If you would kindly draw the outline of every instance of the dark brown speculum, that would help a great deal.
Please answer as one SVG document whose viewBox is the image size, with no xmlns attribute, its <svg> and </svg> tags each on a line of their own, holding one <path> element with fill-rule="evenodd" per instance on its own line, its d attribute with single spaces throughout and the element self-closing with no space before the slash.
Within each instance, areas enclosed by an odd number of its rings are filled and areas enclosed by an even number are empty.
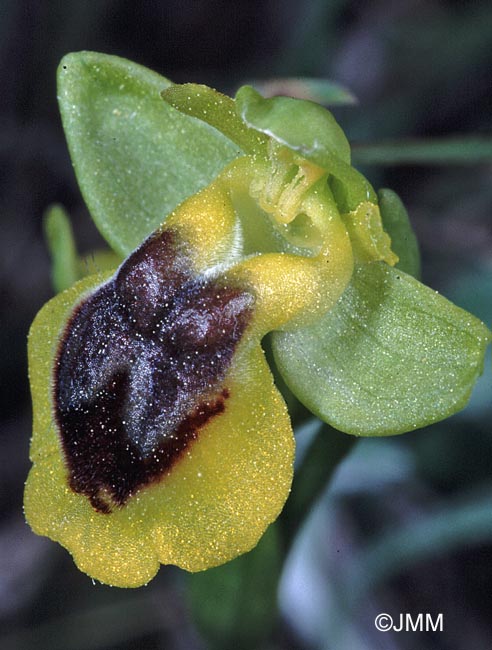
<svg viewBox="0 0 492 650">
<path fill-rule="evenodd" d="M 153 235 L 126 260 L 112 279 L 79 304 L 67 325 L 61 341 L 55 366 L 55 407 L 71 488 L 89 498 L 94 508 L 105 513 L 125 503 L 136 490 L 160 479 L 169 472 L 208 421 L 224 411 L 228 392 L 223 386 L 223 380 L 231 364 L 235 349 L 251 317 L 253 295 L 242 289 L 224 285 L 217 280 L 195 275 L 176 232 L 168 230 Z"/>
</svg>

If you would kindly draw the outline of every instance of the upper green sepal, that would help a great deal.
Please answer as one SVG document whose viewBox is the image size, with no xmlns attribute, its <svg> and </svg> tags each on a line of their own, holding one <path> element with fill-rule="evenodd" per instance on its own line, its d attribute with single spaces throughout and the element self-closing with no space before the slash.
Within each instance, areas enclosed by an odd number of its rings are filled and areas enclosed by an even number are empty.
<svg viewBox="0 0 492 650">
<path fill-rule="evenodd" d="M 335 307 L 312 325 L 290 333 L 274 332 L 272 344 L 277 364 L 290 389 L 313 412 L 336 428 L 355 435 L 392 435 L 422 427 L 451 415 L 465 406 L 477 377 L 482 373 L 485 350 L 491 339 L 491 333 L 483 323 L 405 273 L 382 262 L 376 262 L 358 267 L 349 286 Z"/>
<path fill-rule="evenodd" d="M 310 101 L 286 97 L 264 98 L 250 86 L 243 86 L 238 90 L 235 100 L 238 113 L 247 126 L 268 136 L 275 141 L 298 153 L 303 157 L 329 172 L 329 184 L 341 212 L 348 212 L 354 210 L 364 201 L 377 202 L 376 194 L 368 181 L 355 169 L 350 164 L 350 146 L 343 131 L 329 111 L 321 106 Z"/>
<path fill-rule="evenodd" d="M 160 225 L 167 214 L 186 198 L 208 184 L 229 162 L 242 153 L 234 143 L 207 124 L 182 114 L 161 100 L 160 92 L 170 84 L 168 80 L 140 65 L 114 56 L 90 52 L 79 52 L 64 56 L 58 70 L 58 97 L 63 124 L 78 182 L 87 205 L 99 230 L 114 250 L 126 256 Z"/>
<path fill-rule="evenodd" d="M 350 165 L 350 147 L 343 131 L 329 111 L 314 102 L 287 97 L 264 98 L 250 86 L 243 86 L 238 91 L 235 98 L 238 113 L 247 125 L 283 144 L 324 168 L 328 167 L 333 156 L 340 159 Z"/>
</svg>

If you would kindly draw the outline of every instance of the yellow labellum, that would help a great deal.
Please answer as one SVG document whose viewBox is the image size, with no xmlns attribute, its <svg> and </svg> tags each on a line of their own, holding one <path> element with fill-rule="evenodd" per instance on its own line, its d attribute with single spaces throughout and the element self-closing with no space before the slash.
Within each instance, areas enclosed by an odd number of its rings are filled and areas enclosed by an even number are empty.
<svg viewBox="0 0 492 650">
<path fill-rule="evenodd" d="M 132 588 L 149 582 L 161 564 L 173 564 L 194 572 L 221 564 L 254 547 L 270 523 L 276 519 L 287 497 L 292 479 L 294 440 L 285 405 L 275 386 L 259 342 L 268 331 L 306 325 L 334 306 L 351 279 L 355 258 L 394 260 L 388 236 L 383 232 L 377 207 L 365 203 L 342 219 L 327 185 L 327 172 L 282 147 L 271 147 L 269 159 L 247 157 L 234 161 L 207 187 L 178 206 L 159 229 L 140 246 L 115 273 L 88 277 L 48 302 L 35 319 L 29 337 L 29 367 L 34 409 L 34 430 L 31 448 L 32 469 L 25 487 L 25 516 L 35 532 L 48 536 L 66 546 L 81 569 L 104 583 Z M 265 249 L 255 250 L 255 228 L 266 235 Z"/>
</svg>

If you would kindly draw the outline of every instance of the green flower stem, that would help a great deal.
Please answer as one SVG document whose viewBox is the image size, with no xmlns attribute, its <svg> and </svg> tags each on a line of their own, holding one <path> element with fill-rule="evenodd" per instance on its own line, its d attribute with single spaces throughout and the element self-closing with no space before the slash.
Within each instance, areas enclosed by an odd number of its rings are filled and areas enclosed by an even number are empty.
<svg viewBox="0 0 492 650">
<path fill-rule="evenodd" d="M 340 432 L 323 423 L 310 446 L 299 468 L 295 473 L 291 493 L 279 521 L 282 531 L 283 549 L 286 556 L 297 534 L 315 503 L 331 479 L 340 462 L 344 459 L 351 450 L 358 438 Z"/>
</svg>

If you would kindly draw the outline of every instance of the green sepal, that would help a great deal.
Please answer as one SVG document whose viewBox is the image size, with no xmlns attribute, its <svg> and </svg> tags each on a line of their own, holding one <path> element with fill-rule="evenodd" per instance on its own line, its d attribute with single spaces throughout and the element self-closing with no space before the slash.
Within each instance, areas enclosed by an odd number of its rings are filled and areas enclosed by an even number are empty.
<svg viewBox="0 0 492 650">
<path fill-rule="evenodd" d="M 247 126 L 237 113 L 234 100 L 205 85 L 190 83 L 185 84 L 173 84 L 161 92 L 162 99 L 170 105 L 184 114 L 192 116 L 201 120 L 214 127 L 239 146 L 244 153 L 266 155 L 267 138 L 260 132 Z"/>
<path fill-rule="evenodd" d="M 314 102 L 287 97 L 264 98 L 250 86 L 243 86 L 237 92 L 235 99 L 238 112 L 245 124 L 295 151 L 324 168 L 329 168 L 333 158 L 338 158 L 350 165 L 350 146 L 343 131 L 329 111 Z"/>
<path fill-rule="evenodd" d="M 242 650 L 259 647 L 262 641 L 267 637 L 275 623 L 277 608 L 277 591 L 282 562 L 281 542 L 277 524 L 273 524 L 267 530 L 256 547 L 247 554 L 241 556 L 224 565 L 187 576 L 187 580 L 193 617 L 199 629 L 212 647 L 218 650 L 228 650 L 233 647 Z"/>
<path fill-rule="evenodd" d="M 399 259 L 396 267 L 418 279 L 420 278 L 421 274 L 420 252 L 418 242 L 409 219 L 405 206 L 397 194 L 393 191 L 389 189 L 380 189 L 378 192 L 378 199 L 381 216 L 384 228 L 391 238 L 391 248 L 395 252 Z"/>
<path fill-rule="evenodd" d="M 127 255 L 149 234 L 154 231 L 179 203 L 208 184 L 226 164 L 239 155 L 237 146 L 209 125 L 184 115 L 162 101 L 160 93 L 170 82 L 159 75 L 137 64 L 118 57 L 89 52 L 78 52 L 65 56 L 58 69 L 58 95 L 63 124 L 76 175 L 85 201 L 100 232 L 116 252 Z"/>
<path fill-rule="evenodd" d="M 289 148 L 329 172 L 329 184 L 341 212 L 349 212 L 356 209 L 359 204 L 365 201 L 376 202 L 376 194 L 368 181 L 355 169 L 350 164 L 350 147 L 345 135 L 333 116 L 328 110 L 310 101 L 285 97 L 263 98 L 255 89 L 245 85 L 236 93 L 236 106 L 240 116 L 248 126 L 272 138 L 279 143 Z"/>
<path fill-rule="evenodd" d="M 485 351 L 490 339 L 490 332 L 483 323 L 405 273 L 381 262 L 358 266 L 349 286 L 335 307 L 312 325 L 289 333 L 275 332 L 272 337 L 272 345 L 277 365 L 290 389 L 311 411 L 336 428 L 355 435 L 392 435 L 422 427 L 449 416 L 464 407 L 468 400 L 474 383 L 482 371 Z"/>
</svg>

